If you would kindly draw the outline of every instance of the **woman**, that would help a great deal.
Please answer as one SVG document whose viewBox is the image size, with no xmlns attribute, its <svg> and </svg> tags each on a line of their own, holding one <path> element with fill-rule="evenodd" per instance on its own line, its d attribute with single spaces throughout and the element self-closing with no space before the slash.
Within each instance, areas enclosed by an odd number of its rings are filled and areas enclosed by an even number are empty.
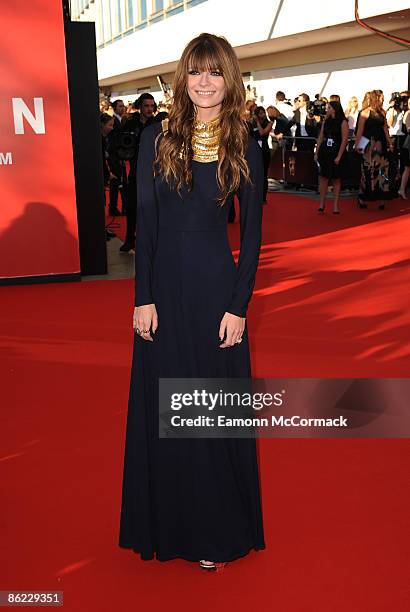
<svg viewBox="0 0 410 612">
<path fill-rule="evenodd" d="M 251 122 L 256 108 L 257 108 L 257 105 L 254 99 L 250 99 L 246 101 L 245 108 L 245 117 L 246 121 Z"/>
<path fill-rule="evenodd" d="M 150 125 L 142 134 L 137 169 L 136 295 L 134 315 L 135 338 L 127 426 L 121 520 L 119 544 L 140 554 L 142 559 L 169 560 L 177 557 L 198 562 L 203 569 L 212 570 L 255 549 L 265 549 L 255 439 L 158 438 L 158 378 L 249 378 L 251 374 L 246 314 L 254 283 L 260 248 L 263 189 L 263 166 L 260 148 L 249 135 L 244 119 L 245 94 L 238 62 L 232 48 L 226 39 L 204 33 L 187 44 L 176 71 L 173 102 L 167 126 Z M 241 246 L 238 268 L 234 263 L 227 237 L 227 214 L 235 192 L 240 200 Z"/>
<path fill-rule="evenodd" d="M 406 192 L 407 185 L 410 174 L 410 110 L 407 110 L 404 115 L 403 120 L 403 125 L 406 131 L 407 135 L 402 147 L 401 152 L 401 157 L 403 168 L 400 187 L 398 192 L 399 196 L 403 199 L 407 199 Z"/>
<path fill-rule="evenodd" d="M 105 113 L 110 114 L 109 111 L 111 108 L 110 102 L 106 99 L 102 99 L 101 101 L 100 99 L 100 114 L 101 114 Z"/>
<path fill-rule="evenodd" d="M 332 180 L 333 186 L 333 214 L 339 214 L 339 200 L 341 188 L 341 180 L 344 168 L 344 162 L 346 158 L 346 148 L 348 140 L 348 123 L 340 103 L 336 101 L 330 101 L 328 104 L 327 114 L 324 123 L 323 121 L 317 144 L 317 151 L 315 155 L 315 159 L 319 164 L 320 207 L 317 212 L 324 213 L 325 207 L 325 202 L 328 189 L 329 180 Z"/>
<path fill-rule="evenodd" d="M 396 197 L 390 185 L 389 180 L 389 160 L 388 153 L 392 151 L 393 147 L 388 130 L 385 113 L 382 107 L 383 97 L 379 89 L 367 93 L 359 117 L 355 142 L 355 150 L 362 154 L 360 190 L 358 201 L 360 208 L 367 208 L 366 201 L 379 201 L 379 209 L 385 209 L 385 201 Z"/>
<path fill-rule="evenodd" d="M 261 106 L 255 107 L 252 124 L 252 133 L 254 137 L 261 149 L 263 154 L 264 174 L 263 204 L 266 204 L 267 193 L 268 189 L 268 175 L 271 157 L 271 154 L 268 141 L 269 135 L 272 129 L 273 123 L 267 117 L 265 109 Z"/>
<path fill-rule="evenodd" d="M 356 96 L 352 96 L 349 100 L 347 106 L 345 110 L 345 115 L 348 122 L 349 135 L 349 139 L 353 138 L 358 117 L 359 111 L 359 105 L 358 100 Z"/>
</svg>

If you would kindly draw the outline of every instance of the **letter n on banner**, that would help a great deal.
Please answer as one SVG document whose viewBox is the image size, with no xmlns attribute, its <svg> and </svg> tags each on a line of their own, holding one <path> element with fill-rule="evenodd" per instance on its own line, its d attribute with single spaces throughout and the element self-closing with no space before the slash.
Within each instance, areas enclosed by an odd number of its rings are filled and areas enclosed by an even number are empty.
<svg viewBox="0 0 410 612">
<path fill-rule="evenodd" d="M 0 98 L 0 174 L 1 196 L 0 233 L 0 280 L 19 277 L 33 277 L 53 275 L 79 275 L 80 268 L 73 161 L 62 7 L 62 3 L 48 0 L 13 0 L 13 2 L 0 2 L 0 55 L 2 59 L 2 94 Z"/>
</svg>

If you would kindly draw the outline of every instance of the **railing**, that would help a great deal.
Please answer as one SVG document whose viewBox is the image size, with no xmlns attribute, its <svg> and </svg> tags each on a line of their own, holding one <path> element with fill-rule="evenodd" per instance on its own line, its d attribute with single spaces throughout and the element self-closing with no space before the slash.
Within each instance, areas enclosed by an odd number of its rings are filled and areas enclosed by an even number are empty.
<svg viewBox="0 0 410 612">
<path fill-rule="evenodd" d="M 279 141 L 273 141 L 277 143 L 272 153 L 268 177 L 281 181 L 286 185 L 303 185 L 309 188 L 317 189 L 318 183 L 318 166 L 314 159 L 314 154 L 316 139 L 312 137 L 284 137 Z M 354 137 L 348 140 L 342 183 L 342 187 L 355 189 L 359 187 L 361 172 L 361 155 L 354 150 Z M 395 147 L 395 152 L 391 159 L 396 169 L 400 167 L 400 148 L 405 137 L 392 137 Z M 396 170 L 392 168 L 392 176 Z"/>
</svg>

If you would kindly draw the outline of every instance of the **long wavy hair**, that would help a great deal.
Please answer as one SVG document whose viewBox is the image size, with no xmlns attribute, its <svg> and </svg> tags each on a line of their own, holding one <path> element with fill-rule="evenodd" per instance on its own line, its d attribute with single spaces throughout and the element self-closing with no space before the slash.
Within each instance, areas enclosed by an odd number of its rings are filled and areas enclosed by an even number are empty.
<svg viewBox="0 0 410 612">
<path fill-rule="evenodd" d="M 365 93 L 365 97 L 363 101 L 362 110 L 369 108 L 376 114 L 383 116 L 385 115 L 384 109 L 383 109 L 381 97 L 380 90 L 373 90 Z"/>
<path fill-rule="evenodd" d="M 249 135 L 245 120 L 245 91 L 239 66 L 234 50 L 225 38 L 206 33 L 203 33 L 188 43 L 184 50 L 176 70 L 173 89 L 174 93 L 173 103 L 169 113 L 168 129 L 160 140 L 156 159 L 154 165 L 169 185 L 173 186 L 180 193 L 184 186 L 191 190 L 193 181 L 191 167 L 193 155 L 191 140 L 193 126 L 196 116 L 196 109 L 188 94 L 187 85 L 188 72 L 192 70 L 201 71 L 220 71 L 224 79 L 225 87 L 225 95 L 219 116 L 221 135 L 216 176 L 220 194 L 216 202 L 222 206 L 230 195 L 238 189 L 242 176 L 249 182 L 249 169 L 245 156 Z"/>
</svg>

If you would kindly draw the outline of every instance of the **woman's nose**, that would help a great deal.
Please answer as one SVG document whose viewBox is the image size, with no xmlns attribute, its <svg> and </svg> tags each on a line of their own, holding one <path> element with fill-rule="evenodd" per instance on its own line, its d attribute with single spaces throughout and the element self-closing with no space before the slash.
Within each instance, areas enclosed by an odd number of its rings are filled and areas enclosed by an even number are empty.
<svg viewBox="0 0 410 612">
<path fill-rule="evenodd" d="M 209 84 L 209 77 L 208 73 L 201 73 L 199 83 L 200 86 L 204 87 Z"/>
</svg>

